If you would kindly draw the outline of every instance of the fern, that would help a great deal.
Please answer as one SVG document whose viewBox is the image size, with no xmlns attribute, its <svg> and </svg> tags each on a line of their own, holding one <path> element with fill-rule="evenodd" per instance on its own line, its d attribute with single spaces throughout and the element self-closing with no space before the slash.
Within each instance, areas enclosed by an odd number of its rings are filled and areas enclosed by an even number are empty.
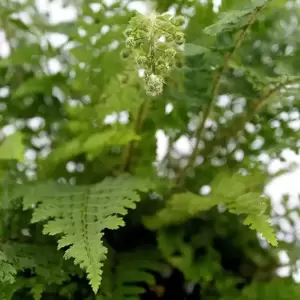
<svg viewBox="0 0 300 300">
<path fill-rule="evenodd" d="M 256 11 L 261 9 L 269 0 L 262 0 L 264 1 L 260 1 L 259 5 L 255 6 L 252 6 L 251 8 L 243 10 L 234 10 L 220 13 L 218 21 L 204 29 L 204 32 L 209 35 L 215 36 L 221 33 L 236 30 L 238 30 L 249 23 L 251 18 L 255 12 Z"/>
<path fill-rule="evenodd" d="M 156 10 L 144 14 L 132 11 L 131 1 L 102 1 L 62 0 L 64 6 L 71 5 L 77 18 L 68 22 L 52 24 L 47 16 L 37 10 L 33 1 L 0 1 L 0 29 L 10 51 L 0 54 L 0 219 L 0 300 L 35 299 L 136 300 L 140 299 L 167 298 L 194 299 L 247 300 L 294 299 L 299 297 L 299 288 L 290 280 L 276 280 L 276 270 L 280 265 L 276 256 L 278 251 L 284 250 L 288 253 L 291 279 L 299 258 L 296 238 L 292 246 L 284 241 L 283 230 L 279 231 L 280 248 L 261 247 L 256 233 L 260 233 L 270 244 L 277 245 L 276 233 L 269 220 L 269 199 L 262 194 L 267 176 L 255 168 L 259 153 L 267 153 L 272 160 L 285 148 L 298 151 L 299 138 L 295 124 L 299 118 L 299 56 L 296 22 L 299 18 L 298 1 L 277 0 L 221 1 L 218 12 L 212 1 L 151 0 Z M 280 216 L 279 228 L 283 217 L 296 228 L 296 213 L 287 205 L 286 216 Z M 181 137 L 190 137 L 191 152 L 182 153 Z M 65 43 L 53 45 L 47 37 L 61 33 Z M 212 187 L 209 195 L 199 195 L 199 188 L 205 185 Z M 165 136 L 165 157 L 160 160 L 162 131 Z M 26 10 L 32 18 L 26 24 L 19 18 Z M 145 199 L 133 213 L 126 215 L 141 199 Z M 152 294 L 160 288 L 165 295 Z M 255 138 L 265 141 L 260 148 Z M 53 73 L 53 61 L 60 69 Z M 162 13 L 176 8 L 175 14 Z M 232 170 L 242 170 L 249 173 L 245 175 Z M 239 160 L 239 153 L 243 152 L 243 160 Z M 287 234 L 297 236 L 296 231 Z"/>
<path fill-rule="evenodd" d="M 263 300 L 268 299 L 289 300 L 298 299 L 300 296 L 300 290 L 299 285 L 288 279 L 277 279 L 272 282 L 268 284 L 257 282 L 255 282 L 243 290 L 241 297 L 237 297 L 237 300 Z M 224 297 L 223 300 L 227 299 Z"/>
<path fill-rule="evenodd" d="M 115 259 L 116 263 L 114 264 L 107 265 L 103 275 L 106 281 L 101 285 L 101 289 L 96 299 L 101 300 L 115 299 L 118 300 L 136 300 L 140 299 L 140 295 L 144 293 L 146 286 L 150 287 L 155 286 L 156 281 L 154 273 L 160 273 L 164 265 L 160 260 L 159 253 L 153 249 L 138 249 L 133 250 L 132 252 L 117 254 Z"/>
<path fill-rule="evenodd" d="M 49 185 L 48 190 L 44 185 L 42 194 L 33 198 L 31 204 L 32 205 L 36 204 L 31 222 L 49 221 L 44 226 L 43 233 L 51 235 L 62 235 L 58 242 L 58 249 L 66 248 L 65 254 L 65 258 L 74 258 L 75 263 L 87 272 L 90 283 L 94 291 L 97 292 L 101 281 L 103 261 L 105 259 L 107 250 L 103 245 L 102 239 L 105 229 L 116 229 L 125 224 L 121 216 L 126 215 L 128 208 L 135 209 L 135 203 L 140 201 L 140 197 L 136 190 L 145 192 L 150 188 L 149 181 L 131 177 L 126 175 L 122 175 L 116 178 L 106 178 L 101 183 L 90 186 L 81 186 Z M 25 207 L 29 207 L 28 195 L 24 194 L 26 200 Z"/>
<path fill-rule="evenodd" d="M 13 297 L 14 293 L 24 287 L 24 280 L 20 280 L 11 284 L 3 283 L 0 282 L 0 298 L 3 300 L 9 300 L 13 299 Z"/>
<path fill-rule="evenodd" d="M 0 160 L 17 160 L 21 162 L 23 161 L 24 157 L 24 146 L 22 140 L 22 134 L 18 132 L 14 134 L 5 138 L 0 144 Z"/>
<path fill-rule="evenodd" d="M 214 250 L 210 243 L 210 236 L 195 235 L 189 236 L 187 241 L 186 233 L 184 228 L 167 228 L 159 230 L 157 236 L 158 246 L 163 256 L 170 264 L 183 273 L 186 279 L 195 282 L 205 281 L 208 282 L 212 280 L 221 272 L 220 263 L 220 258 L 218 252 Z M 201 257 L 199 256 L 199 252 L 203 254 Z M 205 249 L 204 254 L 203 252 L 202 249 Z"/>
<path fill-rule="evenodd" d="M 62 253 L 56 250 L 54 246 L 31 244 L 12 242 L 8 242 L 2 245 L 3 253 L 5 253 L 7 260 L 18 272 L 27 270 L 30 270 L 32 274 L 38 277 L 46 283 L 54 283 L 59 284 L 68 279 L 71 274 L 78 273 L 76 269 L 71 262 L 66 260 L 62 259 Z M 44 254 L 47 253 L 47 256 Z"/>
<path fill-rule="evenodd" d="M 69 280 L 71 275 L 81 275 L 78 269 L 69 261 L 64 260 L 62 254 L 53 246 L 12 242 L 6 242 L 1 246 L 2 250 L 0 253 L 2 258 L 0 268 L 0 272 L 1 276 L 0 281 L 0 291 L 1 299 L 11 299 L 12 295 L 19 290 L 25 287 L 31 290 L 34 300 L 40 300 L 45 289 L 52 284 L 61 284 L 66 281 Z M 17 275 L 24 271 L 30 272 L 30 276 L 27 279 Z"/>
<path fill-rule="evenodd" d="M 263 235 L 270 244 L 277 245 L 276 237 L 274 231 L 268 222 L 268 218 L 264 213 L 267 208 L 267 198 L 261 196 L 260 190 L 263 186 L 264 182 L 263 174 L 259 172 L 246 176 L 241 175 L 237 173 L 233 174 L 226 172 L 222 172 L 213 181 L 211 185 L 212 191 L 210 195 L 204 197 L 189 192 L 173 195 L 164 208 L 158 211 L 155 215 L 144 217 L 144 224 L 150 229 L 154 230 L 175 224 L 180 224 L 192 218 L 194 218 L 202 212 L 210 209 L 220 204 L 226 207 L 232 213 L 238 215 L 247 215 L 244 224 L 249 225 L 251 229 L 255 229 Z"/>
<path fill-rule="evenodd" d="M 210 209 L 218 204 L 218 200 L 211 197 L 201 197 L 197 195 L 190 192 L 175 194 L 167 201 L 166 206 L 160 210 L 153 216 L 146 216 L 143 220 L 145 225 L 150 229 L 155 230 L 160 228 L 166 226 L 174 224 L 181 224 L 190 219 L 197 216 L 198 214 L 202 212 Z"/>
<path fill-rule="evenodd" d="M 47 164 L 57 164 L 64 161 L 71 159 L 81 154 L 86 154 L 87 158 L 91 160 L 92 159 L 100 154 L 106 147 L 113 146 L 120 146 L 125 145 L 130 142 L 139 139 L 138 135 L 128 128 L 116 127 L 105 130 L 101 132 L 92 133 L 83 133 L 75 138 L 56 149 L 51 153 L 47 159 Z"/>
<path fill-rule="evenodd" d="M 263 235 L 263 237 L 272 245 L 277 247 L 278 243 L 274 230 L 270 225 L 268 216 L 264 215 L 250 215 L 252 214 L 248 215 L 244 221 L 244 225 L 249 225 L 251 229 L 255 230 Z"/>
<path fill-rule="evenodd" d="M 15 274 L 16 276 L 17 271 L 13 265 L 9 262 L 4 252 L 2 251 L 0 251 L 0 282 L 4 282 L 13 283 L 15 279 Z"/>
</svg>

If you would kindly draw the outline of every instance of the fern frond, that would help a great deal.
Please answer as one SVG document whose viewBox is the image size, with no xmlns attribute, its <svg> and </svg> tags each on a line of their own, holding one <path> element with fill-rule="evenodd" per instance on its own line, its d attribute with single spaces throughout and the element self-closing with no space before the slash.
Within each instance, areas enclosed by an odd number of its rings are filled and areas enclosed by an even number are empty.
<svg viewBox="0 0 300 300">
<path fill-rule="evenodd" d="M 272 245 L 277 247 L 278 243 L 274 230 L 270 224 L 269 223 L 269 218 L 265 215 L 248 215 L 244 221 L 244 225 L 249 225 L 250 228 L 262 234 L 262 236 Z"/>
<path fill-rule="evenodd" d="M 200 235 L 196 235 L 188 237 L 192 240 L 186 241 L 186 235 L 185 228 L 168 228 L 159 230 L 157 238 L 159 248 L 166 261 L 183 273 L 186 279 L 194 282 L 198 282 L 202 280 L 210 281 L 218 274 L 222 272 L 220 265 L 220 258 L 218 252 L 214 250 L 209 241 L 210 237 L 209 236 L 205 239 Z M 200 260 L 198 253 L 200 249 L 204 249 L 208 250 L 204 252 Z"/>
<path fill-rule="evenodd" d="M 43 233 L 51 235 L 62 235 L 58 242 L 58 249 L 66 248 L 65 254 L 65 258 L 74 258 L 75 263 L 87 272 L 87 276 L 95 293 L 98 290 L 101 280 L 103 261 L 105 259 L 107 250 L 103 245 L 102 239 L 105 229 L 116 229 L 125 224 L 122 218 L 126 213 L 128 209 L 132 209 L 136 207 L 136 202 L 140 201 L 140 197 L 137 191 L 146 192 L 151 186 L 147 180 L 132 177 L 128 175 L 122 175 L 115 178 L 107 178 L 98 184 L 90 186 L 85 186 L 49 185 L 49 189 L 44 189 L 38 200 L 37 194 L 33 199 L 39 201 L 33 213 L 32 222 L 48 221 L 44 226 Z M 24 205 L 28 207 L 28 200 Z"/>
<path fill-rule="evenodd" d="M 0 251 L 0 282 L 13 283 L 15 279 L 15 276 L 17 272 L 16 268 L 8 261 L 8 259 L 3 251 Z"/>
<path fill-rule="evenodd" d="M 33 297 L 34 300 L 41 300 L 42 295 L 45 289 L 45 284 L 40 283 L 36 283 L 36 285 L 35 283 L 31 289 L 31 293 Z"/>
<path fill-rule="evenodd" d="M 232 213 L 238 215 L 246 215 L 248 217 L 243 224 L 251 225 L 250 229 L 255 229 L 263 235 L 272 245 L 276 245 L 276 236 L 272 228 L 268 222 L 268 218 L 264 213 L 267 208 L 267 198 L 262 196 L 262 189 L 264 185 L 265 179 L 261 172 L 254 172 L 250 175 L 244 176 L 238 173 L 222 172 L 214 179 L 211 185 L 212 191 L 210 195 L 206 196 L 197 195 L 189 192 L 173 195 L 166 204 L 166 206 L 160 210 L 155 215 L 144 217 L 144 223 L 149 229 L 154 230 L 164 227 L 176 224 L 180 224 L 190 219 L 197 217 L 201 212 L 209 210 L 219 204 L 223 205 Z"/>
<path fill-rule="evenodd" d="M 22 134 L 18 132 L 14 134 L 5 138 L 0 144 L 0 160 L 17 160 L 21 162 L 23 161 L 24 157 L 24 147 L 22 139 L 23 139 Z"/>
<path fill-rule="evenodd" d="M 63 253 L 60 252 L 53 246 L 34 244 L 29 244 L 13 242 L 2 244 L 2 250 L 6 257 L 8 262 L 12 264 L 16 271 L 21 271 L 30 270 L 32 274 L 38 277 L 46 283 L 54 283 L 59 284 L 68 279 L 71 274 L 75 274 L 77 270 L 74 267 L 71 261 L 67 261 L 63 259 Z"/>
<path fill-rule="evenodd" d="M 269 0 L 264 0 L 259 3 L 259 5 L 253 6 L 248 9 L 240 10 L 234 10 L 220 13 L 218 21 L 211 25 L 205 28 L 204 31 L 207 35 L 215 36 L 221 33 L 235 30 L 240 29 L 244 26 L 248 24 L 252 15 L 256 11 L 260 10 L 263 6 L 265 6 L 268 1 Z"/>
<path fill-rule="evenodd" d="M 209 210 L 213 207 L 218 204 L 217 199 L 212 197 L 202 197 L 199 195 L 194 194 L 190 192 L 174 194 L 167 203 L 165 208 L 161 209 L 156 215 L 152 216 L 147 216 L 143 219 L 145 226 L 152 230 L 154 230 L 169 225 L 183 223 L 188 220 L 192 218 L 197 216 L 200 212 Z"/>
<path fill-rule="evenodd" d="M 0 258 L 0 299 L 4 299 L 11 300 L 14 293 L 21 289 L 26 288 L 30 289 L 32 295 L 35 300 L 40 300 L 43 292 L 50 284 L 61 284 L 69 279 L 71 275 L 81 275 L 80 269 L 75 267 L 71 261 L 67 261 L 63 259 L 63 254 L 58 251 L 54 246 L 18 243 L 17 242 L 11 243 L 8 242 L 1 245 Z M 25 272 L 29 271 L 31 276 L 28 277 L 18 276 L 17 272 Z"/>
<path fill-rule="evenodd" d="M 259 282 L 255 282 L 250 285 L 243 290 L 241 296 L 236 299 L 239 300 L 245 300 L 243 299 L 256 300 L 274 299 L 283 300 L 288 300 L 299 299 L 300 295 L 300 289 L 299 285 L 289 278 L 285 279 L 276 279 L 271 282 L 265 283 Z M 224 298 L 224 300 L 229 299 L 230 298 Z"/>
<path fill-rule="evenodd" d="M 0 282 L 0 299 L 3 300 L 9 300 L 13 299 L 13 297 L 14 293 L 24 287 L 24 280 L 19 280 L 11 284 L 4 283 Z"/>
<path fill-rule="evenodd" d="M 66 161 L 81 154 L 86 154 L 88 159 L 93 158 L 101 153 L 106 147 L 113 146 L 120 146 L 125 145 L 130 142 L 139 139 L 139 136 L 134 133 L 133 131 L 128 128 L 120 128 L 114 127 L 107 130 L 102 131 L 91 134 L 84 133 L 76 137 L 70 141 L 65 143 L 52 152 L 46 160 L 47 163 L 53 164 L 57 164 L 61 162 Z"/>
<path fill-rule="evenodd" d="M 156 282 L 154 273 L 162 272 L 164 265 L 160 260 L 158 252 L 153 249 L 136 249 L 131 252 L 126 253 L 122 253 L 117 256 L 117 265 L 107 269 L 107 274 L 105 270 L 103 275 L 106 280 L 109 278 L 109 285 L 104 285 L 96 299 L 97 300 L 106 300 L 110 299 L 125 300 L 139 300 L 141 294 L 145 293 L 145 286 L 154 286 Z"/>
</svg>

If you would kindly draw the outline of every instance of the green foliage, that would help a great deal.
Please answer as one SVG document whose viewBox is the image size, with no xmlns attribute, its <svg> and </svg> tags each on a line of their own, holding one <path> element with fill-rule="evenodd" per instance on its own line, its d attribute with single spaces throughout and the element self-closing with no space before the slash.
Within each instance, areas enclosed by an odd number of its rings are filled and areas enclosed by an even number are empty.
<svg viewBox="0 0 300 300">
<path fill-rule="evenodd" d="M 9 263 L 7 258 L 3 252 L 0 252 L 0 260 L 1 264 L 0 281 L 2 282 L 6 282 L 13 283 L 14 281 L 14 276 L 15 276 L 17 272 L 13 265 L 10 263 Z"/>
<path fill-rule="evenodd" d="M 285 148 L 299 151 L 299 36 L 296 22 L 300 18 L 298 1 L 272 0 L 247 1 L 223 0 L 218 9 L 212 1 L 167 0 L 151 1 L 156 11 L 145 5 L 147 12 L 143 14 L 131 10 L 135 2 L 116 0 L 112 1 L 72 0 L 63 3 L 75 12 L 73 20 L 55 22 L 37 7 L 35 1 L 0 1 L 0 30 L 8 50 L 0 60 L 0 299 L 8 300 L 27 299 L 145 300 L 156 299 L 253 299 L 298 299 L 299 289 L 292 279 L 299 255 L 297 230 L 289 232 L 285 241 L 276 208 L 264 192 L 264 188 L 273 178 L 260 157 L 279 158 Z M 277 256 L 285 251 L 290 255 L 290 272 L 286 279 L 280 279 L 275 270 L 281 266 Z M 286 222 L 293 223 L 297 210 L 288 206 Z M 161 152 L 162 141 L 156 138 L 163 132 L 169 142 Z M 184 150 L 176 143 L 184 138 L 188 149 Z"/>
<path fill-rule="evenodd" d="M 259 173 L 246 176 L 225 172 L 219 174 L 211 184 L 212 192 L 207 196 L 202 196 L 191 193 L 174 194 L 165 207 L 158 212 L 153 216 L 145 218 L 145 225 L 152 229 L 158 229 L 162 227 L 185 222 L 191 218 L 197 217 L 201 212 L 206 211 L 217 205 L 225 206 L 230 212 L 239 215 L 247 215 L 244 224 L 249 225 L 253 229 L 259 232 L 273 245 L 277 245 L 276 235 L 268 222 L 268 218 L 264 213 L 267 208 L 267 203 L 260 193 L 258 188 L 263 185 L 263 177 Z"/>
<path fill-rule="evenodd" d="M 65 258 L 74 258 L 74 262 L 87 272 L 90 283 L 94 291 L 97 292 L 101 281 L 102 269 L 102 263 L 105 258 L 107 250 L 103 245 L 103 231 L 106 229 L 114 230 L 125 225 L 121 217 L 127 213 L 127 209 L 133 209 L 140 198 L 136 190 L 146 192 L 150 186 L 148 181 L 137 178 L 132 178 L 124 175 L 113 178 L 106 178 L 101 183 L 91 186 L 79 186 L 53 185 L 38 187 L 31 187 L 30 194 L 34 188 L 35 197 L 29 202 L 28 196 L 25 191 L 24 199 L 28 199 L 25 203 L 25 208 L 31 207 L 36 204 L 31 222 L 34 223 L 49 220 L 44 226 L 43 233 L 51 235 L 62 235 L 58 242 L 58 249 L 69 247 L 65 251 Z M 40 190 L 42 194 L 36 194 Z"/>
<path fill-rule="evenodd" d="M 89 160 L 98 155 L 106 148 L 110 146 L 114 146 L 125 145 L 132 141 L 139 140 L 139 136 L 133 131 L 129 129 L 122 128 L 118 128 L 110 128 L 102 132 L 98 132 L 91 134 L 87 134 L 85 133 L 80 135 L 69 142 L 67 142 L 63 145 L 52 152 L 50 157 L 46 160 L 54 164 L 54 165 L 62 161 L 68 160 L 81 154 L 85 154 Z M 78 124 L 69 124 L 69 126 L 72 126 L 74 131 L 74 128 Z"/>
<path fill-rule="evenodd" d="M 126 253 L 121 253 L 116 257 L 114 259 L 114 264 L 108 262 L 103 275 L 105 279 L 106 279 L 101 288 L 101 292 L 97 295 L 96 299 L 99 300 L 117 299 L 124 300 L 136 300 L 145 292 L 145 288 L 137 285 L 141 283 L 150 287 L 156 285 L 155 274 L 161 272 L 164 266 L 161 262 L 158 254 L 155 250 L 145 249 L 136 249 L 132 252 Z"/>
<path fill-rule="evenodd" d="M 1 142 L 0 147 L 0 160 L 14 160 L 21 161 L 22 163 L 24 156 L 24 147 L 22 141 L 22 136 L 20 133 L 16 133 L 12 135 L 7 137 Z"/>
</svg>

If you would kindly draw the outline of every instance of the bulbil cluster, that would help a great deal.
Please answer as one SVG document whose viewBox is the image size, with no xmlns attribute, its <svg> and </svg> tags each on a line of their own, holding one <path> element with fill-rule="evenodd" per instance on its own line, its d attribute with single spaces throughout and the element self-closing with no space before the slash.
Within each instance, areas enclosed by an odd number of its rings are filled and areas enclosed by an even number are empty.
<svg viewBox="0 0 300 300">
<path fill-rule="evenodd" d="M 185 41 L 184 33 L 182 31 L 182 26 L 184 25 L 185 21 L 184 17 L 180 16 L 173 17 L 168 14 L 163 14 L 161 15 L 153 11 L 151 14 L 147 15 L 138 14 L 130 20 L 128 27 L 125 33 L 126 38 L 125 43 L 126 48 L 122 52 L 122 57 L 127 58 L 133 56 L 137 64 L 138 68 L 144 70 L 144 76 L 146 93 L 151 96 L 157 96 L 162 93 L 165 80 L 172 67 L 180 58 L 180 47 Z"/>
</svg>

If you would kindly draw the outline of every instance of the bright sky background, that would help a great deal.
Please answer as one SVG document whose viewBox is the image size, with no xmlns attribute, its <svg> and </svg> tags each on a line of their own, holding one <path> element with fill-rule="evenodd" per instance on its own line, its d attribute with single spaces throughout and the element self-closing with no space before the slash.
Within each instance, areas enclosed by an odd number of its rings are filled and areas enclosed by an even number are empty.
<svg viewBox="0 0 300 300">
<path fill-rule="evenodd" d="M 261 162 L 269 165 L 269 171 L 273 173 L 285 168 L 292 163 L 295 165 L 293 171 L 281 176 L 270 183 L 266 188 L 266 193 L 271 196 L 274 204 L 274 208 L 277 213 L 284 213 L 285 209 L 280 203 L 281 198 L 283 194 L 292 194 L 288 203 L 289 208 L 300 208 L 299 193 L 300 195 L 300 156 L 287 149 L 281 154 L 285 161 L 278 159 L 270 161 L 266 155 L 262 154 L 261 157 Z M 62 0 L 57 0 L 50 4 L 48 0 L 37 0 L 38 7 L 43 12 L 49 11 L 51 22 L 55 23 L 63 21 L 73 20 L 76 16 L 76 11 L 72 7 L 62 8 Z M 157 157 L 159 161 L 164 156 L 168 142 L 168 139 L 162 130 L 158 130 L 157 135 L 158 142 Z M 182 152 L 187 153 L 191 153 L 191 143 L 187 137 L 181 137 L 175 146 Z M 130 1 L 130 7 L 137 10 L 142 13 L 146 13 L 147 9 L 145 5 L 145 1 Z M 0 32 L 0 55 L 5 56 L 9 54 L 9 50 L 8 46 L 5 42 L 4 34 Z M 66 38 L 62 35 L 58 34 L 54 34 L 49 37 L 53 45 L 59 45 L 65 42 Z M 58 72 L 60 69 L 59 63 L 54 59 L 49 63 L 49 68 L 52 73 Z M 288 224 L 282 219 L 280 223 L 283 229 L 288 230 L 290 225 Z M 283 262 L 287 262 L 288 258 L 285 253 L 282 253 L 281 258 Z M 279 271 L 282 275 L 287 274 L 289 269 L 284 268 Z M 217 10 L 221 0 L 217 0 L 213 9 Z M 4 132 L 7 134 L 11 133 L 11 128 L 4 128 Z M 298 216 L 297 221 L 300 229 L 300 218 Z M 37 126 L 36 120 L 33 120 L 33 126 Z M 300 273 L 295 276 L 300 280 Z M 298 127 L 300 128 L 300 120 L 298 120 Z M 106 0 L 107 4 L 113 0 Z M 26 154 L 30 157 L 30 152 Z M 206 0 L 198 0 L 202 2 Z M 26 15 L 22 17 L 26 19 Z M 299 239 L 300 237 L 300 230 L 299 231 Z M 0 96 L 1 94 L 1 87 L 0 89 Z"/>
</svg>

